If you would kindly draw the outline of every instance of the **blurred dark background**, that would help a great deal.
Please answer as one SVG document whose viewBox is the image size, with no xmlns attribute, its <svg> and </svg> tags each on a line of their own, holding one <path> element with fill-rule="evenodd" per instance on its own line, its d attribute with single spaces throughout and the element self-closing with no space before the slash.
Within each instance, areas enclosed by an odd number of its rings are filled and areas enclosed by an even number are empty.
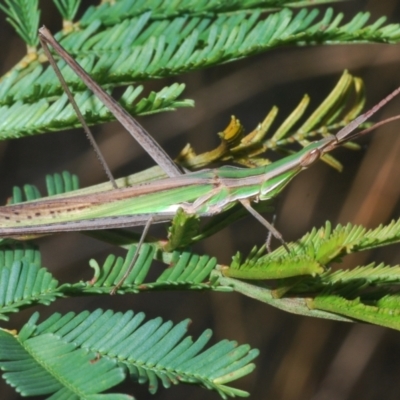
<svg viewBox="0 0 400 400">
<path fill-rule="evenodd" d="M 398 377 L 400 373 L 400 332 L 362 324 L 357 325 L 306 318 L 288 314 L 242 296 L 234 294 L 167 292 L 162 293 L 102 298 L 98 297 L 60 300 L 49 307 L 35 307 L 19 313 L 1 326 L 18 330 L 35 310 L 40 311 L 42 320 L 54 312 L 93 310 L 99 307 L 120 310 L 144 311 L 149 319 L 158 316 L 178 322 L 185 318 L 194 320 L 189 333 L 196 337 L 207 327 L 213 328 L 215 342 L 224 338 L 248 344 L 261 350 L 256 371 L 236 384 L 251 392 L 250 399 L 300 400 L 399 399 Z M 196 108 L 140 118 L 141 122 L 173 157 L 189 141 L 198 152 L 212 149 L 218 142 L 216 134 L 226 126 L 232 114 L 238 117 L 249 132 L 261 121 L 272 106 L 278 105 L 281 117 L 287 116 L 306 92 L 312 99 L 310 110 L 326 97 L 345 68 L 365 81 L 367 92 L 367 106 L 371 107 L 400 84 L 400 47 L 392 45 L 359 45 L 294 48 L 290 47 L 222 66 L 145 84 L 146 88 L 157 90 L 175 81 L 187 83 L 183 97 L 196 100 Z M 334 224 L 352 222 L 372 228 L 399 217 L 400 171 L 400 123 L 393 123 L 363 139 L 363 149 L 357 152 L 340 149 L 334 154 L 346 167 L 341 174 L 321 163 L 298 176 L 276 201 L 277 227 L 288 241 L 297 239 L 314 226 L 320 227 L 328 219 Z M 81 130 L 48 134 L 0 143 L 0 188 L 2 202 L 11 194 L 12 186 L 30 183 L 43 187 L 45 174 L 68 170 L 79 175 L 83 186 L 103 181 L 104 177 Z M 40 244 L 46 266 L 62 282 L 89 279 L 92 273 L 87 261 L 93 257 L 101 261 L 110 252 L 124 254 L 121 250 L 78 234 L 64 234 L 41 239 Z M 118 124 L 107 124 L 96 129 L 96 136 L 116 176 L 123 176 L 153 165 L 151 161 Z M 220 262 L 228 263 L 237 249 L 247 253 L 254 245 L 263 243 L 266 233 L 264 228 L 250 217 L 207 240 L 199 252 L 215 255 Z M 355 1 L 334 3 L 335 12 L 344 11 L 347 21 L 359 11 L 371 11 L 371 23 L 384 14 L 393 23 L 400 23 L 400 3 L 394 0 Z M 0 14 L 1 74 L 5 73 L 24 55 L 25 46 Z M 217 395 L 195 387 L 180 386 L 169 390 L 162 389 L 154 396 L 149 395 L 146 388 L 129 385 L 125 389 L 139 399 L 152 398 L 161 400 L 182 398 L 201 399 L 218 399 Z M 394 265 L 400 263 L 399 245 L 363 253 L 347 258 L 344 266 L 349 267 L 376 261 Z M 42 22 L 55 32 L 61 28 L 61 21 L 51 1 L 42 1 Z M 374 120 L 400 113 L 400 98 L 390 103 Z M 0 399 L 11 400 L 21 398 L 9 387 L 0 381 Z M 96 2 L 85 0 L 83 8 Z"/>
</svg>

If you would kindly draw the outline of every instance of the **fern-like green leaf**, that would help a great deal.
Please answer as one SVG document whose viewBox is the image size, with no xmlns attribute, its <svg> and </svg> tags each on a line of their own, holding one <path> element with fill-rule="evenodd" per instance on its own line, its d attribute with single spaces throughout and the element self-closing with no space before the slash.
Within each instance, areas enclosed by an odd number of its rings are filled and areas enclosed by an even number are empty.
<svg viewBox="0 0 400 400">
<path fill-rule="evenodd" d="M 65 21 L 72 21 L 74 18 L 77 12 L 81 2 L 81 0 L 54 0 L 54 2 L 60 13 Z"/>
<path fill-rule="evenodd" d="M 398 299 L 396 294 L 388 294 L 388 284 L 395 291 L 400 283 L 400 266 L 373 265 L 359 266 L 351 270 L 337 270 L 333 272 L 329 270 L 329 264 L 333 261 L 337 261 L 345 255 L 358 251 L 400 241 L 400 220 L 371 230 L 349 224 L 343 228 L 340 224 L 333 231 L 329 222 L 319 230 L 315 229 L 297 242 L 289 244 L 292 254 L 288 255 L 282 247 L 264 256 L 264 248 L 255 248 L 243 262 L 240 253 L 235 256 L 230 267 L 220 266 L 210 275 L 215 285 L 229 286 L 234 290 L 284 310 L 302 315 L 341 320 L 355 319 L 399 329 L 400 320 L 397 316 Z M 275 279 L 274 284 L 257 282 L 257 280 Z M 250 284 L 238 279 L 255 280 Z M 317 270 L 312 271 L 314 263 Z M 391 303 L 393 313 L 389 311 Z M 305 268 L 311 269 L 305 273 Z"/>
<path fill-rule="evenodd" d="M 168 3 L 157 0 L 143 0 L 139 1 L 133 0 L 120 0 L 117 5 L 107 2 L 97 7 L 93 6 L 89 8 L 80 24 L 86 25 L 96 19 L 100 19 L 104 25 L 111 25 L 131 18 L 151 10 L 153 19 L 167 19 L 177 15 L 204 16 L 208 17 L 218 15 L 229 14 L 240 11 L 249 13 L 254 12 L 254 9 L 273 10 L 279 9 L 283 7 L 303 7 L 309 5 L 314 5 L 327 2 L 326 0 L 310 0 L 306 1 L 298 0 L 231 0 L 228 2 L 222 2 L 218 0 L 182 0 L 177 3 Z"/>
<path fill-rule="evenodd" d="M 11 332 L 0 329 L 0 367 L 4 371 L 3 378 L 23 396 L 50 395 L 52 399 L 94 399 L 99 397 L 93 395 L 109 389 L 124 380 L 125 376 L 122 368 L 116 366 L 115 361 L 103 358 L 96 359 L 96 354 L 77 348 L 74 344 L 65 342 L 52 333 L 47 333 L 37 336 L 25 335 L 27 329 L 34 330 L 31 320 L 22 330 L 18 336 Z M 101 397 L 103 399 L 131 399 L 131 396 L 123 395 L 108 394 Z"/>
<path fill-rule="evenodd" d="M 140 1 L 133 4 L 130 0 L 122 0 L 112 4 L 108 2 L 97 8 L 90 8 L 80 21 L 80 28 L 56 35 L 62 44 L 97 81 L 110 89 L 114 87 L 143 80 L 175 75 L 184 72 L 242 58 L 279 46 L 298 43 L 303 45 L 309 43 L 367 41 L 397 41 L 400 37 L 400 29 L 396 24 L 380 28 L 384 21 L 380 20 L 369 27 L 365 26 L 368 14 L 360 14 L 347 24 L 339 28 L 340 14 L 335 18 L 331 9 L 327 10 L 322 20 L 313 24 L 319 11 L 302 9 L 297 15 L 286 9 L 264 16 L 254 9 L 241 11 L 231 14 L 200 15 L 195 11 L 192 17 L 189 12 L 185 17 L 156 17 L 151 11 L 139 13 L 143 6 Z M 50 66 L 43 70 L 41 52 L 36 60 L 25 61 L 3 78 L 0 84 L 0 120 L 11 124 L 2 126 L 3 139 L 76 126 L 77 122 L 71 111 L 65 111 L 62 120 L 54 110 L 67 109 L 61 87 Z M 70 87 L 77 91 L 78 105 L 102 122 L 110 118 L 104 116 L 95 100 L 88 100 L 83 83 L 61 61 L 60 66 Z M 176 96 L 172 96 L 163 106 L 151 101 L 144 110 L 130 106 L 129 112 L 136 114 L 160 111 L 187 105 L 189 103 L 176 101 Z M 156 2 L 144 7 L 150 11 L 162 3 Z"/>
<path fill-rule="evenodd" d="M 33 48 L 37 46 L 39 42 L 37 32 L 39 24 L 40 12 L 38 8 L 38 0 L 3 0 L 7 5 L 0 4 L 0 9 L 4 11 L 8 16 L 7 20 L 14 28 L 20 36 L 27 44 L 29 46 Z"/>
<path fill-rule="evenodd" d="M 12 247 L 4 246 L 0 249 L 0 319 L 8 319 L 7 314 L 13 312 L 17 312 L 22 308 L 34 304 L 42 304 L 47 305 L 56 300 L 56 298 L 62 296 L 62 293 L 56 290 L 58 283 L 50 273 L 41 265 L 40 254 L 36 248 L 32 246 L 14 245 Z"/>
<path fill-rule="evenodd" d="M 317 309 L 339 314 L 353 318 L 353 319 L 387 327 L 398 330 L 400 330 L 400 315 L 399 300 L 398 296 L 387 296 L 386 299 L 379 304 L 375 305 L 369 305 L 364 303 L 358 298 L 349 300 L 336 295 L 323 294 L 307 301 L 307 305 L 312 309 L 317 308 Z M 390 307 L 386 307 L 386 303 L 390 303 Z"/>
<path fill-rule="evenodd" d="M 244 136 L 244 128 L 234 116 L 227 128 L 219 134 L 221 138 L 221 143 L 216 149 L 197 155 L 192 147 L 188 144 L 180 154 L 177 161 L 187 168 L 196 168 L 203 167 L 212 162 L 219 161 L 232 161 L 250 167 L 266 165 L 272 161 L 264 157 L 258 157 L 268 150 L 278 150 L 282 152 L 288 152 L 286 147 L 295 141 L 305 146 L 318 137 L 323 137 L 336 132 L 360 114 L 365 103 L 364 86 L 362 80 L 344 71 L 336 86 L 326 98 L 312 113 L 305 121 L 301 123 L 311 99 L 306 94 L 298 105 L 292 112 L 271 135 L 267 136 L 278 113 L 278 108 L 274 106 L 263 121 L 252 131 Z M 342 171 L 342 165 L 330 155 L 326 154 L 322 159 L 337 170 Z M 343 146 L 352 149 L 359 149 L 357 143 L 349 142 Z"/>
<path fill-rule="evenodd" d="M 4 118 L 0 125 L 2 139 L 13 138 L 40 133 L 65 129 L 80 126 L 78 119 L 71 105 L 67 103 L 67 95 L 62 95 L 53 104 L 44 99 L 31 103 L 24 103 L 20 101 L 10 106 L 6 105 L 0 106 L 0 114 Z M 128 88 L 124 93 L 121 99 L 121 103 L 129 112 L 139 115 L 150 114 L 162 111 L 172 110 L 176 108 L 192 106 L 193 102 L 189 100 L 177 100 L 185 85 L 175 84 L 164 88 L 158 93 L 152 92 L 147 98 L 143 97 L 137 103 L 133 104 L 143 89 L 142 86 Z M 76 102 L 89 125 L 110 121 L 114 119 L 110 111 L 96 98 L 88 91 L 80 92 L 75 96 Z M 37 88 L 36 83 L 23 80 L 16 86 L 21 87 L 31 87 L 34 92 Z M 37 79 L 34 75 L 28 75 L 26 79 L 30 78 Z"/>
<path fill-rule="evenodd" d="M 363 227 L 350 224 L 343 226 L 339 225 L 333 230 L 329 222 L 322 228 L 313 230 L 298 241 L 289 244 L 292 254 L 287 254 L 285 250 L 281 247 L 269 254 L 262 255 L 264 249 L 254 250 L 243 262 L 240 253 L 235 257 L 230 267 L 224 270 L 225 276 L 238 277 L 245 279 L 271 279 L 322 272 L 321 267 L 339 259 L 348 254 L 393 243 L 398 243 L 400 239 L 400 219 L 385 226 L 381 225 L 375 229 L 367 230 Z M 276 266 L 278 273 L 274 275 L 272 267 Z M 297 257 L 299 264 L 291 264 Z M 311 268 L 307 273 L 304 268 Z M 311 259 L 315 264 L 315 271 Z M 287 271 L 288 275 L 281 275 Z"/>
<path fill-rule="evenodd" d="M 321 275 L 319 280 L 313 285 L 308 282 L 304 282 L 304 284 L 296 287 L 296 291 L 299 292 L 302 290 L 315 291 L 321 290 L 323 287 L 325 291 L 334 292 L 341 292 L 345 291 L 349 293 L 350 289 L 354 290 L 354 286 L 359 291 L 360 289 L 390 285 L 395 285 L 399 284 L 400 276 L 400 266 L 390 266 L 382 263 L 378 265 L 372 263 L 366 266 L 359 266 L 350 270 L 338 270 L 333 272 L 329 271 Z"/>
<path fill-rule="evenodd" d="M 240 252 L 236 254 L 230 267 L 222 270 L 223 274 L 232 278 L 261 280 L 270 279 L 281 279 L 295 276 L 310 275 L 314 276 L 324 272 L 324 266 L 319 263 L 316 259 L 309 255 L 305 254 L 295 255 L 290 254 L 286 257 L 260 257 L 265 250 L 262 246 L 258 251 L 256 247 L 243 263 Z"/>
<path fill-rule="evenodd" d="M 169 265 L 154 282 L 146 282 L 146 278 L 152 265 L 154 259 L 158 258 L 157 253 L 161 249 L 155 245 L 145 244 L 141 247 L 139 257 L 130 273 L 124 282 L 122 286 L 118 289 L 118 293 L 138 293 L 142 291 L 159 290 L 182 290 L 186 289 L 195 290 L 203 290 L 218 289 L 208 281 L 211 272 L 217 264 L 217 260 L 208 256 L 199 256 L 190 252 L 182 252 L 164 253 L 164 259 Z M 130 246 L 129 252 L 125 258 L 110 255 L 101 268 L 95 260 L 90 260 L 90 265 L 94 270 L 94 276 L 90 282 L 80 282 L 76 284 L 62 285 L 59 290 L 66 294 L 109 293 L 112 288 L 119 283 L 129 267 L 136 250 L 136 246 Z"/>
<path fill-rule="evenodd" d="M 251 350 L 248 345 L 238 346 L 236 342 L 224 340 L 216 344 L 207 350 L 203 350 L 211 336 L 211 331 L 207 330 L 195 341 L 185 335 L 190 321 L 186 320 L 174 326 L 171 322 L 164 322 L 159 318 L 144 322 L 145 317 L 143 313 L 135 314 L 131 310 L 123 314 L 110 311 L 97 310 L 91 313 L 86 311 L 77 315 L 70 313 L 64 316 L 55 314 L 39 325 L 35 325 L 38 315 L 34 314 L 18 335 L 7 331 L 0 331 L 0 367 L 5 371 L 4 378 L 24 395 L 54 394 L 52 398 L 79 398 L 92 399 L 90 396 L 113 387 L 125 378 L 124 370 L 128 370 L 131 378 L 141 384 L 148 383 L 150 392 L 156 393 L 159 379 L 165 387 L 180 383 L 197 384 L 216 391 L 224 398 L 235 396 L 246 396 L 247 393 L 225 385 L 251 372 L 255 365 L 250 363 L 258 354 L 258 350 Z M 32 382 L 30 376 L 40 376 L 39 381 Z M 103 397 L 117 398 L 110 394 Z"/>
</svg>

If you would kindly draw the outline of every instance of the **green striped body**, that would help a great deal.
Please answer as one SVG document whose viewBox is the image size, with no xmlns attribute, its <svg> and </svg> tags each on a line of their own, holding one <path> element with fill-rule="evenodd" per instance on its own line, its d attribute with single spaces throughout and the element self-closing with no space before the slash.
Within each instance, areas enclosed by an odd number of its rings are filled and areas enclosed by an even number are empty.
<svg viewBox="0 0 400 400">
<path fill-rule="evenodd" d="M 36 201 L 0 207 L 0 237 L 15 236 L 74 230 L 102 229 L 127 226 L 142 225 L 152 216 L 156 216 L 156 221 L 164 221 L 172 219 L 178 208 L 183 208 L 186 212 L 203 216 L 208 216 L 224 211 L 241 199 L 264 200 L 274 198 L 292 178 L 305 167 L 302 162 L 316 149 L 327 143 L 326 139 L 308 145 L 302 150 L 267 166 L 251 169 L 225 167 L 191 173 L 174 178 L 168 178 L 127 188 L 117 189 L 91 194 L 42 199 Z"/>
</svg>

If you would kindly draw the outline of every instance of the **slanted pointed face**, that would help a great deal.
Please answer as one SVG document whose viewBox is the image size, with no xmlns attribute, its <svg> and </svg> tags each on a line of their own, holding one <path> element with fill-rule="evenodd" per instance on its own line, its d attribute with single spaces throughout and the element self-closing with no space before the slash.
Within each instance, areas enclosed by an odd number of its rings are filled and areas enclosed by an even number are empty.
<svg viewBox="0 0 400 400">
<path fill-rule="evenodd" d="M 322 153 L 320 149 L 318 148 L 316 148 L 308 152 L 300 159 L 299 164 L 302 168 L 307 168 L 313 164 L 318 160 L 319 160 L 322 155 Z"/>
</svg>

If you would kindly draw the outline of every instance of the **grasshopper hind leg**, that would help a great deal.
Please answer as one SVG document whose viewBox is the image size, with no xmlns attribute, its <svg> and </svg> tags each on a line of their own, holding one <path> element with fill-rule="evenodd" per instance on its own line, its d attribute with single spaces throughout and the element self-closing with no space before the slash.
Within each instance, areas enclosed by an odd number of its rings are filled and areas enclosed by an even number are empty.
<svg viewBox="0 0 400 400">
<path fill-rule="evenodd" d="M 266 241 L 266 248 L 268 253 L 270 253 L 272 252 L 271 245 L 272 237 L 273 235 L 271 230 L 269 230 L 268 233 Z M 274 228 L 276 219 L 276 214 L 273 215 L 271 226 L 272 225 Z"/>
<path fill-rule="evenodd" d="M 244 207 L 263 225 L 267 228 L 271 235 L 273 236 L 280 241 L 282 245 L 288 253 L 289 254 L 290 254 L 290 250 L 287 244 L 284 240 L 282 235 L 277 229 L 252 207 L 249 200 L 247 199 L 243 199 L 239 200 Z M 268 237 L 267 239 L 267 247 L 268 251 L 270 251 L 268 248 L 269 244 L 268 243 Z"/>
<path fill-rule="evenodd" d="M 137 246 L 136 250 L 127 270 L 126 271 L 122 277 L 110 292 L 111 296 L 112 295 L 116 294 L 118 290 L 123 284 L 131 272 L 139 256 L 140 251 L 149 230 L 151 225 L 154 221 L 153 217 L 150 217 L 147 221 L 145 226 L 144 227 L 142 234 L 138 243 Z"/>
</svg>

